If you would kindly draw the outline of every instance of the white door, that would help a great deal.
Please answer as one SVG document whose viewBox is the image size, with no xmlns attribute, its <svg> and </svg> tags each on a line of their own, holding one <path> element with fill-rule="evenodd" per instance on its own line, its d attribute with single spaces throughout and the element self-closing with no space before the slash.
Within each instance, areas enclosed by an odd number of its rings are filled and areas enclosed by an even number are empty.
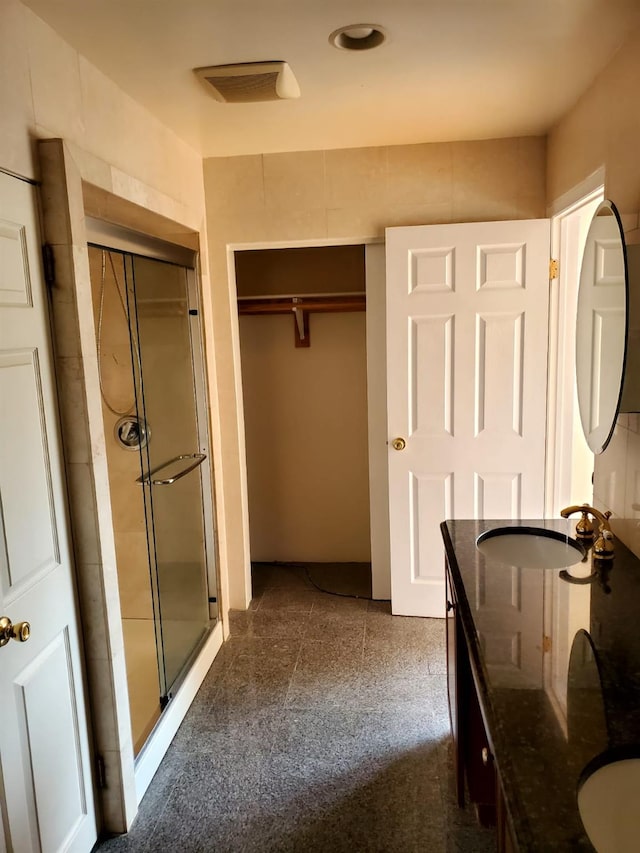
<svg viewBox="0 0 640 853">
<path fill-rule="evenodd" d="M 544 516 L 544 492 L 548 319 L 549 220 L 520 221 L 390 228 L 386 231 L 387 285 L 387 363 L 392 610 L 397 615 L 444 616 L 444 558 L 439 523 L 446 518 L 519 518 Z"/>
<path fill-rule="evenodd" d="M 97 838 L 78 628 L 67 518 L 45 288 L 42 274 L 34 187 L 0 173 L 0 543 L 0 614 L 14 624 L 29 621 L 32 634 L 25 643 L 12 638 L 0 647 L 0 812 L 5 849 L 19 853 L 90 850 Z"/>
</svg>

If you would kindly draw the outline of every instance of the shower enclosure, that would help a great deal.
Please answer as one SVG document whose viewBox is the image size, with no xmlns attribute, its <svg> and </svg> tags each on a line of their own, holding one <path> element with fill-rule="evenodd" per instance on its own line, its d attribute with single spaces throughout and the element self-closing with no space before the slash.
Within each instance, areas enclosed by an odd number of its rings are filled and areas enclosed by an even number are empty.
<svg viewBox="0 0 640 853">
<path fill-rule="evenodd" d="M 195 255 L 187 249 L 132 235 L 91 220 L 89 255 L 103 412 L 134 748 L 138 754 L 217 620 L 217 592 L 207 408 Z"/>
</svg>

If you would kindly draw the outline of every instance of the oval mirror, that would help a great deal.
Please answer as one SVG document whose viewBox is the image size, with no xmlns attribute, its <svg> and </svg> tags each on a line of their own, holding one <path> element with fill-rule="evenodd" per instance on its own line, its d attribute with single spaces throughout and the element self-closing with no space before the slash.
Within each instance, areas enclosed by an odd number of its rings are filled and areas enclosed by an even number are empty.
<svg viewBox="0 0 640 853">
<path fill-rule="evenodd" d="M 576 332 L 576 370 L 577 392 L 581 422 L 588 446 L 596 455 L 605 449 L 611 437 L 620 405 L 624 377 L 628 328 L 628 286 L 626 257 L 623 233 L 618 213 L 612 202 L 605 200 L 600 204 L 593 217 L 587 236 L 581 267 L 578 298 Z"/>
</svg>

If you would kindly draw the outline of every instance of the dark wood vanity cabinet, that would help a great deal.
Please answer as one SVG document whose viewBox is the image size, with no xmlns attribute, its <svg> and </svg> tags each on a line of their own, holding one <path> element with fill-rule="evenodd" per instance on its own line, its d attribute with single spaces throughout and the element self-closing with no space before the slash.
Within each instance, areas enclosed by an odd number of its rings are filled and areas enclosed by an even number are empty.
<svg viewBox="0 0 640 853">
<path fill-rule="evenodd" d="M 447 673 L 449 708 L 454 754 L 455 784 L 458 806 L 464 807 L 467 793 L 470 802 L 475 809 L 479 822 L 485 826 L 497 825 L 497 849 L 503 853 L 517 849 L 511 840 L 497 772 L 492 755 L 489 739 L 486 733 L 461 620 L 458 611 L 458 601 L 447 564 L 446 579 L 446 627 Z"/>
<path fill-rule="evenodd" d="M 450 578 L 447 565 L 446 580 L 446 633 L 447 679 L 449 712 L 453 749 L 456 799 L 459 807 L 463 807 L 465 802 L 463 746 L 461 739 L 459 705 L 463 699 L 465 691 L 464 674 L 458 664 L 458 648 L 464 645 L 464 638 L 459 636 L 461 630 L 460 620 L 456 618 L 457 600 Z M 464 711 L 461 717 L 464 721 Z"/>
<path fill-rule="evenodd" d="M 511 528 L 521 534 L 545 536 L 566 544 L 575 534 L 574 523 L 563 519 L 451 519 L 440 524 L 446 557 L 446 640 L 448 692 L 459 805 L 476 811 L 482 823 L 496 822 L 493 835 L 498 853 L 571 853 L 595 850 L 588 833 L 596 824 L 600 849 L 615 849 L 623 819 L 616 813 L 580 808 L 581 794 L 593 773 L 609 772 L 629 754 L 636 755 L 640 729 L 640 633 L 637 626 L 640 607 L 640 559 L 617 538 L 614 561 L 607 565 L 607 579 L 602 576 L 598 561 L 561 569 L 541 569 L 537 560 L 519 559 L 522 552 L 514 551 L 518 566 L 479 547 L 486 534 Z M 636 832 L 631 842 L 640 850 Z M 599 835 L 608 826 L 606 839 Z M 614 796 L 616 807 L 623 798 Z"/>
</svg>

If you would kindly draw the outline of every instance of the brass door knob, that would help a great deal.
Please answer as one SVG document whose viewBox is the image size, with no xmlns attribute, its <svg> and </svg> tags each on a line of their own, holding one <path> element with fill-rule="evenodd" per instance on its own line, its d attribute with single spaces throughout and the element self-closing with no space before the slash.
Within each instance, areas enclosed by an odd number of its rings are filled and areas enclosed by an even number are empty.
<svg viewBox="0 0 640 853">
<path fill-rule="evenodd" d="M 8 617 L 0 617 L 0 647 L 6 645 L 12 638 L 20 642 L 26 642 L 30 636 L 30 625 L 27 621 L 17 623 L 14 625 Z"/>
<path fill-rule="evenodd" d="M 394 450 L 399 451 L 404 450 L 406 446 L 406 442 L 404 438 L 400 437 L 396 437 L 398 438 L 393 439 L 391 443 Z"/>
</svg>

